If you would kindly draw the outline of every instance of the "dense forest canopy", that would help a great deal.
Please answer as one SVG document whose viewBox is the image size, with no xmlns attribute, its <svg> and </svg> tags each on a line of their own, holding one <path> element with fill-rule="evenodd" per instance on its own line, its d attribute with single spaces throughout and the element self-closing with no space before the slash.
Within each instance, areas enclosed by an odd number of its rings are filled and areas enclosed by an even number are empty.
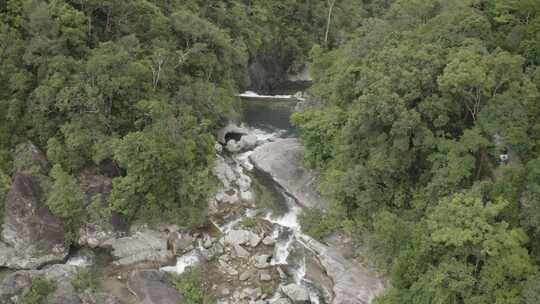
<svg viewBox="0 0 540 304">
<path fill-rule="evenodd" d="M 4 200 L 14 174 L 19 170 L 27 170 L 22 145 L 31 142 L 46 153 L 52 167 L 39 172 L 51 211 L 68 222 L 73 233 L 86 216 L 82 206 L 90 204 L 81 192 L 80 180 L 88 171 L 114 177 L 110 205 L 103 215 L 115 212 L 130 220 L 171 221 L 187 227 L 198 227 L 205 223 L 208 198 L 213 195 L 214 184 L 210 172 L 215 155 L 214 136 L 216 130 L 230 120 L 238 117 L 237 93 L 248 88 L 270 89 L 282 80 L 289 65 L 306 62 L 310 48 L 316 44 L 338 45 L 359 24 L 361 11 L 352 1 L 344 1 L 334 7 L 331 21 L 332 31 L 326 36 L 327 3 L 316 1 L 257 1 L 81 0 L 0 0 L 0 151 L 0 201 Z"/>
<path fill-rule="evenodd" d="M 540 303 L 540 47 L 540 0 L 57 0 L 0 0 L 0 203 L 5 197 L 15 172 L 27 169 L 42 177 L 49 209 L 64 221 L 73 234 L 85 218 L 115 212 L 129 220 L 168 221 L 192 228 L 205 224 L 207 203 L 215 186 L 210 172 L 215 156 L 215 130 L 238 117 L 237 93 L 246 89 L 271 90 L 280 83 L 289 66 L 309 62 L 314 80 L 312 91 L 323 104 L 293 116 L 306 149 L 305 164 L 323 172 L 323 193 L 332 203 L 328 212 L 307 211 L 302 219 L 305 230 L 321 238 L 338 228 L 367 242 L 372 259 L 389 278 L 390 289 L 379 303 Z M 88 202 L 80 187 L 81 176 L 90 170 L 114 178 L 109 208 L 86 214 Z M 52 166 L 45 170 L 26 167 L 21 147 L 30 142 L 45 152 Z"/>
<path fill-rule="evenodd" d="M 342 228 L 363 236 L 380 268 L 389 274 L 392 288 L 380 303 L 537 303 L 540 299 L 540 278 L 537 274 L 540 257 L 540 67 L 540 2 L 534 0 L 372 1 L 372 5 L 379 4 L 351 35 L 350 40 L 333 49 L 314 47 L 311 53 L 315 90 L 324 102 L 323 107 L 294 116 L 307 149 L 306 164 L 323 170 L 325 178 L 324 192 L 333 200 L 335 208 L 325 214 L 316 212 L 305 216 L 304 225 L 321 237 L 333 229 Z M 320 221 L 325 223 L 326 231 L 320 228 Z"/>
</svg>

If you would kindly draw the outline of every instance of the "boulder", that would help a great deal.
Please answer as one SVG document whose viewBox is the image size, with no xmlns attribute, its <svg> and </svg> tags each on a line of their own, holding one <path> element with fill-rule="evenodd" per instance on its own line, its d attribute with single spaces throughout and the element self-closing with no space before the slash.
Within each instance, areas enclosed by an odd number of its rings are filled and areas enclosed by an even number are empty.
<svg viewBox="0 0 540 304">
<path fill-rule="evenodd" d="M 164 273 L 157 270 L 137 270 L 129 273 L 127 284 L 128 289 L 136 296 L 141 304 L 179 304 L 186 303 L 184 299 L 168 281 Z"/>
<path fill-rule="evenodd" d="M 222 183 L 224 187 L 228 189 L 229 188 L 235 183 L 238 177 L 237 176 L 234 169 L 233 169 L 231 165 L 228 164 L 224 158 L 218 155 L 216 162 L 212 171 L 212 172 Z"/>
<path fill-rule="evenodd" d="M 242 245 L 246 244 L 252 247 L 256 247 L 261 241 L 261 237 L 258 235 L 250 231 L 244 230 L 231 230 L 226 234 L 225 238 L 225 242 L 234 246 L 235 245 Z"/>
<path fill-rule="evenodd" d="M 268 262 L 271 260 L 271 257 L 272 256 L 263 254 L 264 255 L 259 255 L 254 257 L 254 266 L 259 269 L 262 269 L 270 267 L 272 265 Z"/>
<path fill-rule="evenodd" d="M 281 287 L 282 292 L 295 304 L 305 304 L 310 303 L 310 299 L 309 292 L 305 287 L 295 284 L 290 284 Z M 348 302 L 342 302 L 345 303 L 350 303 Z"/>
<path fill-rule="evenodd" d="M 226 150 L 232 153 L 237 153 L 255 148 L 258 142 L 257 136 L 253 134 L 249 134 L 247 135 L 243 135 L 240 140 L 236 141 L 238 140 L 231 139 L 227 142 L 226 146 Z"/>
<path fill-rule="evenodd" d="M 19 171 L 15 174 L 12 186 L 5 200 L 5 215 L 2 236 L 4 243 L 0 243 L 0 266 L 18 269 L 33 269 L 55 262 L 62 262 L 66 257 L 69 249 L 65 247 L 64 225 L 62 221 L 51 213 L 45 203 L 45 199 L 39 178 L 28 173 Z"/>
<path fill-rule="evenodd" d="M 172 252 L 167 249 L 167 234 L 149 230 L 137 231 L 133 236 L 131 236 L 109 241 L 105 244 L 112 247 L 112 255 L 117 259 L 112 263 L 118 266 L 127 266 L 136 264 L 149 262 L 162 264 L 165 263 L 172 258 Z"/>
<path fill-rule="evenodd" d="M 236 244 L 234 245 L 233 246 L 235 255 L 239 258 L 244 259 L 245 259 L 249 258 L 250 254 L 247 250 L 242 247 L 241 245 Z"/>
<path fill-rule="evenodd" d="M 325 208 L 326 206 L 322 199 L 318 190 L 319 186 L 319 176 L 316 172 L 304 168 L 302 164 L 304 153 L 304 148 L 297 138 L 287 138 L 274 141 L 263 145 L 255 149 L 250 156 L 250 160 L 257 169 L 270 175 L 272 179 L 284 189 L 287 193 L 295 198 L 301 206 L 311 208 Z"/>
<path fill-rule="evenodd" d="M 263 282 L 267 281 L 271 281 L 272 279 L 272 278 L 269 271 L 265 270 L 261 270 L 263 271 L 260 271 L 259 275 L 260 281 L 264 281 Z"/>
<path fill-rule="evenodd" d="M 19 302 L 20 298 L 26 294 L 30 289 L 35 278 L 43 278 L 54 283 L 56 287 L 53 293 L 48 296 L 47 303 L 52 304 L 97 304 L 106 303 L 113 304 L 119 302 L 96 302 L 84 301 L 83 299 L 89 297 L 96 297 L 92 293 L 88 293 L 83 296 L 78 294 L 71 282 L 76 273 L 78 272 L 79 268 L 75 266 L 63 264 L 55 264 L 40 270 L 23 270 L 15 272 L 6 276 L 0 284 L 0 303 L 7 304 L 14 304 Z M 104 298 L 115 298 L 107 294 Z"/>
<path fill-rule="evenodd" d="M 228 125 L 218 131 L 217 138 L 218 142 L 222 144 L 227 144 L 227 140 L 228 138 L 231 134 L 236 136 L 237 137 L 248 134 L 248 130 L 233 123 L 229 123 Z"/>
<path fill-rule="evenodd" d="M 375 273 L 364 267 L 358 264 L 345 259 L 341 253 L 336 249 L 325 245 L 313 239 L 306 237 L 302 238 L 307 247 L 313 251 L 324 268 L 327 274 L 334 283 L 333 290 L 334 296 L 332 304 L 340 304 L 344 303 L 359 304 L 371 303 L 378 296 L 384 292 L 384 286 L 381 280 L 377 277 Z"/>
<path fill-rule="evenodd" d="M 242 281 L 246 281 L 251 278 L 255 275 L 255 271 L 253 269 L 249 269 L 243 272 L 239 275 L 239 280 Z"/>
</svg>

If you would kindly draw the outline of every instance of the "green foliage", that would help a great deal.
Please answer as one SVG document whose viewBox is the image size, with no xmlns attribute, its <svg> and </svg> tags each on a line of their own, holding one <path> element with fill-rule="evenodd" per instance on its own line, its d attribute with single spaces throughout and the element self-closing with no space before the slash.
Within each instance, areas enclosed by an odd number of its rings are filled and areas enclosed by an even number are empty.
<svg viewBox="0 0 540 304">
<path fill-rule="evenodd" d="M 98 283 L 97 278 L 94 273 L 93 273 L 88 269 L 84 268 L 84 269 L 79 270 L 72 280 L 72 283 L 76 291 L 80 293 L 89 292 L 93 292 L 97 291 L 98 287 Z"/>
<path fill-rule="evenodd" d="M 213 303 L 213 300 L 208 296 L 203 288 L 202 284 L 203 280 L 202 275 L 203 275 L 201 267 L 189 267 L 185 272 L 180 275 L 176 275 L 172 274 L 171 277 L 172 282 L 180 294 L 181 292 L 188 304 L 208 304 Z"/>
<path fill-rule="evenodd" d="M 192 227 L 200 226 L 205 223 L 205 216 L 208 195 L 211 195 L 212 186 L 210 182 L 209 171 L 214 154 L 212 136 L 208 133 L 204 122 L 201 123 L 187 111 L 182 109 L 172 110 L 173 106 L 157 101 L 144 101 L 138 105 L 147 113 L 149 122 L 143 131 L 129 133 L 115 144 L 113 150 L 115 159 L 127 174 L 114 180 L 111 202 L 113 209 L 131 218 L 138 214 L 143 215 L 148 220 L 162 221 L 165 219 Z"/>
<path fill-rule="evenodd" d="M 295 115 L 294 120 L 306 149 L 305 162 L 322 171 L 324 180 L 321 190 L 330 200 L 335 201 L 345 217 L 330 229 L 364 230 L 373 260 L 379 268 L 392 274 L 392 288 L 381 303 L 520 303 L 525 296 L 521 285 L 537 271 L 533 261 L 540 258 L 537 178 L 539 103 L 538 45 L 540 8 L 536 1 L 492 0 L 485 1 L 364 1 L 368 19 L 337 48 L 330 49 L 314 46 L 310 54 L 314 81 L 313 91 L 324 100 L 322 108 Z M 306 221 L 306 229 L 317 235 L 326 235 L 329 226 L 323 215 L 319 214 Z M 498 157 L 505 152 L 511 157 L 508 163 L 502 165 Z"/>
<path fill-rule="evenodd" d="M 66 223 L 72 238 L 74 239 L 80 223 L 82 213 L 86 199 L 85 196 L 75 178 L 64 171 L 60 165 L 57 164 L 53 166 L 50 172 L 50 176 L 53 182 L 48 194 L 47 201 L 47 205 L 52 213 L 62 219 Z"/>
<path fill-rule="evenodd" d="M 41 278 L 36 278 L 32 280 L 32 285 L 30 291 L 21 298 L 20 303 L 23 304 L 46 304 L 48 295 L 54 292 L 56 288 L 54 282 Z"/>
<path fill-rule="evenodd" d="M 76 182 L 66 174 L 77 175 L 84 170 L 100 171 L 106 163 L 119 168 L 114 177 L 111 211 L 117 211 L 132 219 L 144 214 L 149 220 L 173 219 L 185 226 L 199 226 L 205 222 L 206 199 L 212 189 L 209 173 L 214 153 L 212 134 L 230 119 L 237 117 L 238 99 L 235 94 L 249 86 L 248 63 L 256 62 L 264 71 L 263 82 L 273 85 L 281 80 L 292 63 L 303 62 L 312 45 L 325 39 L 322 24 L 326 23 L 327 9 L 325 2 L 265 1 L 153 1 L 141 0 L 125 1 L 20 0 L 3 2 L 0 6 L 0 120 L 0 168 L 6 174 L 13 174 L 12 159 L 22 159 L 13 152 L 16 145 L 29 140 L 46 151 L 49 161 L 65 170 L 64 174 L 55 169 L 56 179 L 49 201 L 51 209 L 74 227 L 81 216 L 80 190 L 72 198 L 61 198 L 65 193 L 75 189 Z M 354 0 L 338 1 L 331 23 L 330 44 L 336 44 L 353 28 L 358 26 L 358 17 L 363 13 Z"/>
<path fill-rule="evenodd" d="M 416 225 L 411 247 L 403 251 L 397 260 L 394 276 L 398 276 L 394 282 L 395 294 L 390 293 L 387 298 L 388 303 L 431 303 L 435 302 L 446 303 L 459 302 L 470 303 L 520 303 L 520 296 L 523 282 L 536 271 L 525 247 L 528 239 L 523 230 L 509 228 L 508 223 L 496 221 L 498 216 L 508 203 L 501 200 L 494 202 L 484 202 L 473 192 L 456 194 L 451 198 L 443 199 L 428 215 L 424 220 Z M 399 294 L 401 299 L 395 298 Z"/>
<path fill-rule="evenodd" d="M 248 228 L 255 228 L 257 225 L 258 224 L 257 219 L 250 217 L 246 217 L 246 218 L 242 220 L 242 225 Z"/>
<path fill-rule="evenodd" d="M 6 198 L 11 185 L 11 180 L 7 174 L 5 174 L 1 169 L 0 171 L 0 224 L 2 224 L 3 223 L 5 206 L 5 200 Z"/>
<path fill-rule="evenodd" d="M 320 240 L 322 240 L 333 232 L 338 230 L 342 228 L 347 224 L 344 220 L 342 216 L 342 212 L 343 211 L 331 208 L 330 211 L 323 211 L 319 209 L 305 209 L 300 215 L 300 223 L 304 232 L 314 238 Z"/>
<path fill-rule="evenodd" d="M 343 113 L 337 108 L 335 109 L 329 109 L 323 112 L 317 112 L 295 113 L 292 117 L 293 123 L 299 126 L 301 137 L 308 149 L 305 153 L 305 160 L 307 164 L 312 167 L 324 167 L 330 161 L 333 156 L 333 144 L 337 144 L 336 140 L 343 120 Z"/>
</svg>

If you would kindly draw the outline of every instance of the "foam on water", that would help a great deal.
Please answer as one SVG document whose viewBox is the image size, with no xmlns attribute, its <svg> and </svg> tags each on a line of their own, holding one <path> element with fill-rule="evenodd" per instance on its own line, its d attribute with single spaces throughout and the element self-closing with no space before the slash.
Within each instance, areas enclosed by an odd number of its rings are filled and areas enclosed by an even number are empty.
<svg viewBox="0 0 540 304">
<path fill-rule="evenodd" d="M 65 263 L 68 265 L 80 267 L 86 267 L 90 265 L 91 263 L 89 257 L 81 255 L 77 256 L 74 256 L 68 259 L 69 260 Z"/>
<path fill-rule="evenodd" d="M 170 266 L 162 267 L 160 270 L 167 272 L 172 272 L 178 274 L 182 274 L 188 267 L 193 266 L 199 263 L 200 262 L 200 258 L 198 252 L 198 250 L 194 250 L 178 258 L 175 266 Z"/>
</svg>

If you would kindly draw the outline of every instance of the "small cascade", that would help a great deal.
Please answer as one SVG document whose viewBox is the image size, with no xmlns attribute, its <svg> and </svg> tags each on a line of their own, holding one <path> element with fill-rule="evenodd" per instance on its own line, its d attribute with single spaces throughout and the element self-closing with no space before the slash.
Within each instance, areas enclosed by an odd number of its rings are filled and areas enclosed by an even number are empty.
<svg viewBox="0 0 540 304">
<path fill-rule="evenodd" d="M 187 268 L 195 265 L 199 263 L 200 261 L 200 256 L 199 249 L 195 249 L 178 258 L 175 266 L 168 266 L 160 268 L 162 271 L 175 273 L 179 275 L 183 273 Z"/>
</svg>

